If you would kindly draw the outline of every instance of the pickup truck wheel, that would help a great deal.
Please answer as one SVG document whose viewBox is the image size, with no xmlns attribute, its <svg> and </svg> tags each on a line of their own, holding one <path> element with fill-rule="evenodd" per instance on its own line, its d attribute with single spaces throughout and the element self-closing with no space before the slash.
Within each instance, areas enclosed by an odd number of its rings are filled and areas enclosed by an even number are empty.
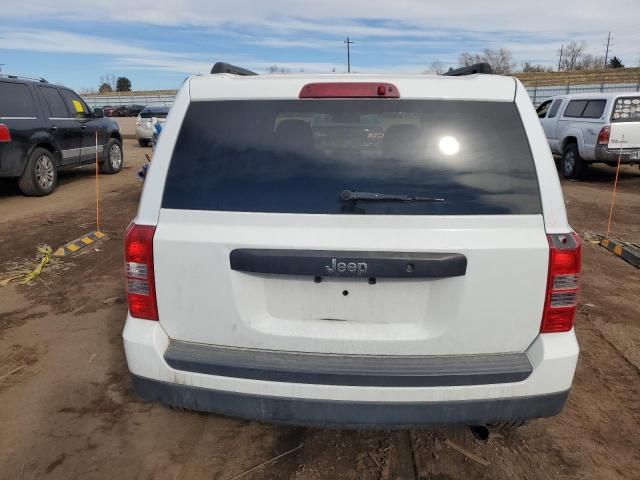
<svg viewBox="0 0 640 480">
<path fill-rule="evenodd" d="M 57 169 L 54 154 L 50 151 L 44 148 L 38 147 L 33 150 L 29 156 L 24 172 L 18 181 L 18 185 L 23 194 L 29 196 L 46 196 L 53 192 L 57 184 Z"/>
<path fill-rule="evenodd" d="M 111 174 L 118 173 L 122 169 L 123 163 L 123 151 L 121 142 L 115 138 L 111 138 L 106 145 L 106 157 L 100 166 L 100 170 L 102 173 Z"/>
<path fill-rule="evenodd" d="M 580 157 L 577 145 L 572 143 L 565 146 L 560 164 L 562 173 L 565 178 L 576 179 L 582 177 L 586 170 L 587 164 Z"/>
</svg>

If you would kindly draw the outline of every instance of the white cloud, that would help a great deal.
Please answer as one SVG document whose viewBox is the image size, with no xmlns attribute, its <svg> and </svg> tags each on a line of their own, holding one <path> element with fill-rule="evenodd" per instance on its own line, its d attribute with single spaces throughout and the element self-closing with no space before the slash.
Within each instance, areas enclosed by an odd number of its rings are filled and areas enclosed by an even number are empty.
<svg viewBox="0 0 640 480">
<path fill-rule="evenodd" d="M 133 45 L 129 43 L 98 36 L 78 34 L 51 30 L 6 30 L 0 31 L 0 49 L 23 51 L 101 55 L 106 55 L 113 58 L 116 64 L 130 68 L 144 68 L 185 73 L 200 73 L 209 72 L 212 63 L 197 60 L 197 54 L 183 53 L 174 53 Z"/>
<path fill-rule="evenodd" d="M 206 36 L 216 32 L 237 40 L 247 53 L 257 46 L 276 50 L 301 49 L 338 53 L 343 38 L 348 35 L 357 40 L 353 50 L 371 54 L 377 48 L 388 63 L 395 62 L 403 69 L 411 65 L 425 65 L 436 58 L 453 64 L 461 50 L 479 51 L 484 48 L 509 48 L 519 62 L 525 60 L 553 64 L 560 44 L 573 40 L 586 40 L 588 53 L 602 54 L 608 29 L 612 28 L 614 40 L 612 51 L 628 65 L 636 65 L 640 56 L 640 30 L 636 27 L 640 5 L 637 0 L 563 0 L 518 1 L 490 0 L 481 1 L 453 0 L 442 2 L 422 0 L 398 0 L 383 2 L 373 0 L 262 0 L 209 1 L 205 0 L 138 0 L 126 3 L 85 0 L 2 0 L 2 17 L 0 21 L 0 48 L 59 52 L 111 54 L 120 64 L 145 68 L 185 72 L 201 71 L 209 66 L 208 59 L 229 58 L 228 50 L 219 55 L 209 51 L 206 59 L 194 52 L 169 53 L 145 46 L 93 36 L 46 32 L 12 29 L 12 22 L 34 18 L 42 22 L 57 19 L 77 25 L 88 22 L 106 25 L 112 22 L 127 24 L 142 31 L 146 25 L 189 28 Z M 247 55 L 241 58 L 246 64 L 259 62 Z"/>
</svg>

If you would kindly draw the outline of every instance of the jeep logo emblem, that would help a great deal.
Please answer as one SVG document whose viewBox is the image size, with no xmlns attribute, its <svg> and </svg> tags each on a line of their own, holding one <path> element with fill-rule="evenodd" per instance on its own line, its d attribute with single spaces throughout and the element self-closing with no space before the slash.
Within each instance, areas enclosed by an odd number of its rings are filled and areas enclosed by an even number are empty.
<svg viewBox="0 0 640 480">
<path fill-rule="evenodd" d="M 325 265 L 325 268 L 328 274 L 343 273 L 347 273 L 355 275 L 363 275 L 367 273 L 368 265 L 364 262 L 348 262 L 342 261 L 338 262 L 336 258 L 333 258 L 330 265 Z"/>
</svg>

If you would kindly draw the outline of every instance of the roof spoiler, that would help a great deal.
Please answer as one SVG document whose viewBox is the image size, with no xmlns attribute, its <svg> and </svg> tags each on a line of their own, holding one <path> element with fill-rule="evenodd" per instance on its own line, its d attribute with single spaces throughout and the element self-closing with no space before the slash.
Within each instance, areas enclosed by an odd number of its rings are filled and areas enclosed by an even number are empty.
<svg viewBox="0 0 640 480">
<path fill-rule="evenodd" d="M 213 74 L 226 73 L 235 75 L 246 76 L 251 76 L 258 75 L 257 73 L 247 69 L 230 64 L 222 62 L 218 62 L 213 65 L 210 73 Z"/>
<path fill-rule="evenodd" d="M 493 70 L 490 64 L 485 62 L 480 62 L 482 63 L 478 63 L 456 69 L 451 69 L 441 75 L 447 76 L 463 76 L 475 74 L 492 74 Z"/>
</svg>

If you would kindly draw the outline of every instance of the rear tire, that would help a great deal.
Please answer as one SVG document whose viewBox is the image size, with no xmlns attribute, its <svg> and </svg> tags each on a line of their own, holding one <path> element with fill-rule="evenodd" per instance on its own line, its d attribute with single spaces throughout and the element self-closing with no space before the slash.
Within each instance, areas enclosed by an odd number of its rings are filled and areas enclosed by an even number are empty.
<svg viewBox="0 0 640 480">
<path fill-rule="evenodd" d="M 38 147 L 33 150 L 29 156 L 24 172 L 18 181 L 18 185 L 23 194 L 27 196 L 47 196 L 55 190 L 57 183 L 57 168 L 54 154 L 50 151 L 44 148 Z"/>
<path fill-rule="evenodd" d="M 106 156 L 100 167 L 100 172 L 107 174 L 114 174 L 121 171 L 123 164 L 123 151 L 121 142 L 115 138 L 111 138 L 106 145 Z"/>
<path fill-rule="evenodd" d="M 579 154 L 578 146 L 574 143 L 570 143 L 565 146 L 560 164 L 562 174 L 565 178 L 572 179 L 577 179 L 582 177 L 586 171 L 588 164 L 582 160 Z"/>
</svg>

